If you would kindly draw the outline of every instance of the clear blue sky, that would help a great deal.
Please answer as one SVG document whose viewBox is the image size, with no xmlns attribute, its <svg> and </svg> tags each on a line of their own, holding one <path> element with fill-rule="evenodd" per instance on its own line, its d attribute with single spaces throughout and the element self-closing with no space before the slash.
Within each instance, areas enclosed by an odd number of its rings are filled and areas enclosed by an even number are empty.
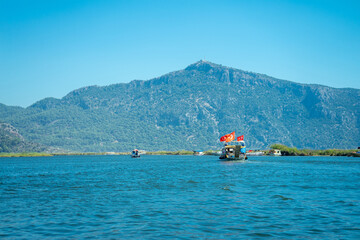
<svg viewBox="0 0 360 240">
<path fill-rule="evenodd" d="M 45 97 L 61 98 L 72 90 L 89 85 L 107 85 L 115 83 L 128 82 L 135 79 L 147 80 L 182 68 L 201 59 L 236 68 L 265 74 L 282 79 L 303 83 L 315 83 L 340 88 L 345 87 L 360 88 L 360 1 L 338 0 L 287 0 L 220 0 L 216 1 L 184 0 L 134 0 L 130 1 L 112 0 L 0 0 L 0 103 L 26 107 Z"/>
</svg>

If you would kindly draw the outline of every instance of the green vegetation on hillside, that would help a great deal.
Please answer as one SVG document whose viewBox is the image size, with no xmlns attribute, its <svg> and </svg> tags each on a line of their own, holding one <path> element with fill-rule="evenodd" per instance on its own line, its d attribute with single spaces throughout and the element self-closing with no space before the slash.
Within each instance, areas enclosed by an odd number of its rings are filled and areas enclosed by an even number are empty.
<svg viewBox="0 0 360 240">
<path fill-rule="evenodd" d="M 47 148 L 36 143 L 27 141 L 23 138 L 23 136 L 19 134 L 18 130 L 16 128 L 9 124 L 4 123 L 0 123 L 0 153 L 25 152 L 43 152 L 47 150 Z"/>
<path fill-rule="evenodd" d="M 46 146 L 63 149 L 67 152 L 126 152 L 136 148 L 148 151 L 175 151 L 179 149 L 207 149 L 214 150 L 220 148 L 219 137 L 233 131 L 238 135 L 244 135 L 247 146 L 256 149 L 263 149 L 273 142 L 280 142 L 290 146 L 295 145 L 301 148 L 322 149 L 338 147 L 347 149 L 356 147 L 360 142 L 360 89 L 337 89 L 323 86 L 299 84 L 277 79 L 264 75 L 226 67 L 204 61 L 200 61 L 189 66 L 185 70 L 176 71 L 148 81 L 133 81 L 127 84 L 116 84 L 104 87 L 92 86 L 75 90 L 61 99 L 46 98 L 25 109 L 0 105 L 0 121 L 12 124 L 26 140 Z M 18 149 L 17 152 L 36 151 L 29 149 Z M 16 142 L 10 142 L 5 145 L 15 146 Z M 11 149 L 4 147 L 2 151 L 10 151 Z"/>
</svg>

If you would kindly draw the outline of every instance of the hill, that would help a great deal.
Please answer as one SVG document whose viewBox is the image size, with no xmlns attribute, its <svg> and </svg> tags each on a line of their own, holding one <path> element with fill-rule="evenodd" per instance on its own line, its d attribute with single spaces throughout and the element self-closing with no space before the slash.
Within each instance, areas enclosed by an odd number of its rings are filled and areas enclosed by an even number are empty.
<svg viewBox="0 0 360 240">
<path fill-rule="evenodd" d="M 220 148 L 219 137 L 235 130 L 238 136 L 244 134 L 249 148 L 265 148 L 274 143 L 281 143 L 289 146 L 318 149 L 329 148 L 354 148 L 360 145 L 360 89 L 338 89 L 325 86 L 300 84 L 288 81 L 276 79 L 265 75 L 227 67 L 205 61 L 199 61 L 182 70 L 169 73 L 160 77 L 145 81 L 135 80 L 129 83 L 116 84 L 102 87 L 96 86 L 85 87 L 71 92 L 61 99 L 46 98 L 25 109 L 4 106 L 0 107 L 0 120 L 12 124 L 28 139 L 39 143 L 74 151 L 128 151 L 135 147 L 148 150 L 215 149 Z"/>
<path fill-rule="evenodd" d="M 0 123 L 0 153 L 3 152 L 7 153 L 16 152 L 43 152 L 48 150 L 47 147 L 42 146 L 36 143 L 30 142 L 25 140 L 23 136 L 19 134 L 18 130 L 9 124 L 4 123 Z"/>
</svg>

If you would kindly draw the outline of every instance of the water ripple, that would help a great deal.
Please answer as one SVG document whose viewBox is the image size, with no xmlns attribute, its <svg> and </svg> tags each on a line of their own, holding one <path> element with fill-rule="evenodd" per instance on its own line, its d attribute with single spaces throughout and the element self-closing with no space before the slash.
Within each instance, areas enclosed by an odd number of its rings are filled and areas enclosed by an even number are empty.
<svg viewBox="0 0 360 240">
<path fill-rule="evenodd" d="M 2 221 L 0 228 L 0 238 L 5 239 L 145 239 L 312 239 L 360 239 L 360 170 L 360 162 L 338 157 L 305 157 L 301 158 L 283 157 L 279 158 L 265 157 L 255 157 L 246 162 L 220 162 L 215 157 L 169 156 L 145 156 L 135 161 L 127 156 L 71 156 L 65 157 L 13 159 L 0 160 L 0 217 Z"/>
</svg>

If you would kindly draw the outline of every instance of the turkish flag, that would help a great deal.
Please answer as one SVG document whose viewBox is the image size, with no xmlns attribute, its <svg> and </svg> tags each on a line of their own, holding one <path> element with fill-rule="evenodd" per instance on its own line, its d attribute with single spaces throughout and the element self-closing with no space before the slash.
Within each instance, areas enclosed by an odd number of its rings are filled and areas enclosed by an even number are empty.
<svg viewBox="0 0 360 240">
<path fill-rule="evenodd" d="M 220 138 L 220 142 L 224 142 L 222 141 L 228 142 L 233 141 L 235 138 L 235 132 L 231 132 L 233 133 L 227 134 L 225 135 Z"/>
<path fill-rule="evenodd" d="M 237 137 L 237 141 L 243 141 L 244 139 L 244 135 L 240 135 L 242 136 Z"/>
</svg>

